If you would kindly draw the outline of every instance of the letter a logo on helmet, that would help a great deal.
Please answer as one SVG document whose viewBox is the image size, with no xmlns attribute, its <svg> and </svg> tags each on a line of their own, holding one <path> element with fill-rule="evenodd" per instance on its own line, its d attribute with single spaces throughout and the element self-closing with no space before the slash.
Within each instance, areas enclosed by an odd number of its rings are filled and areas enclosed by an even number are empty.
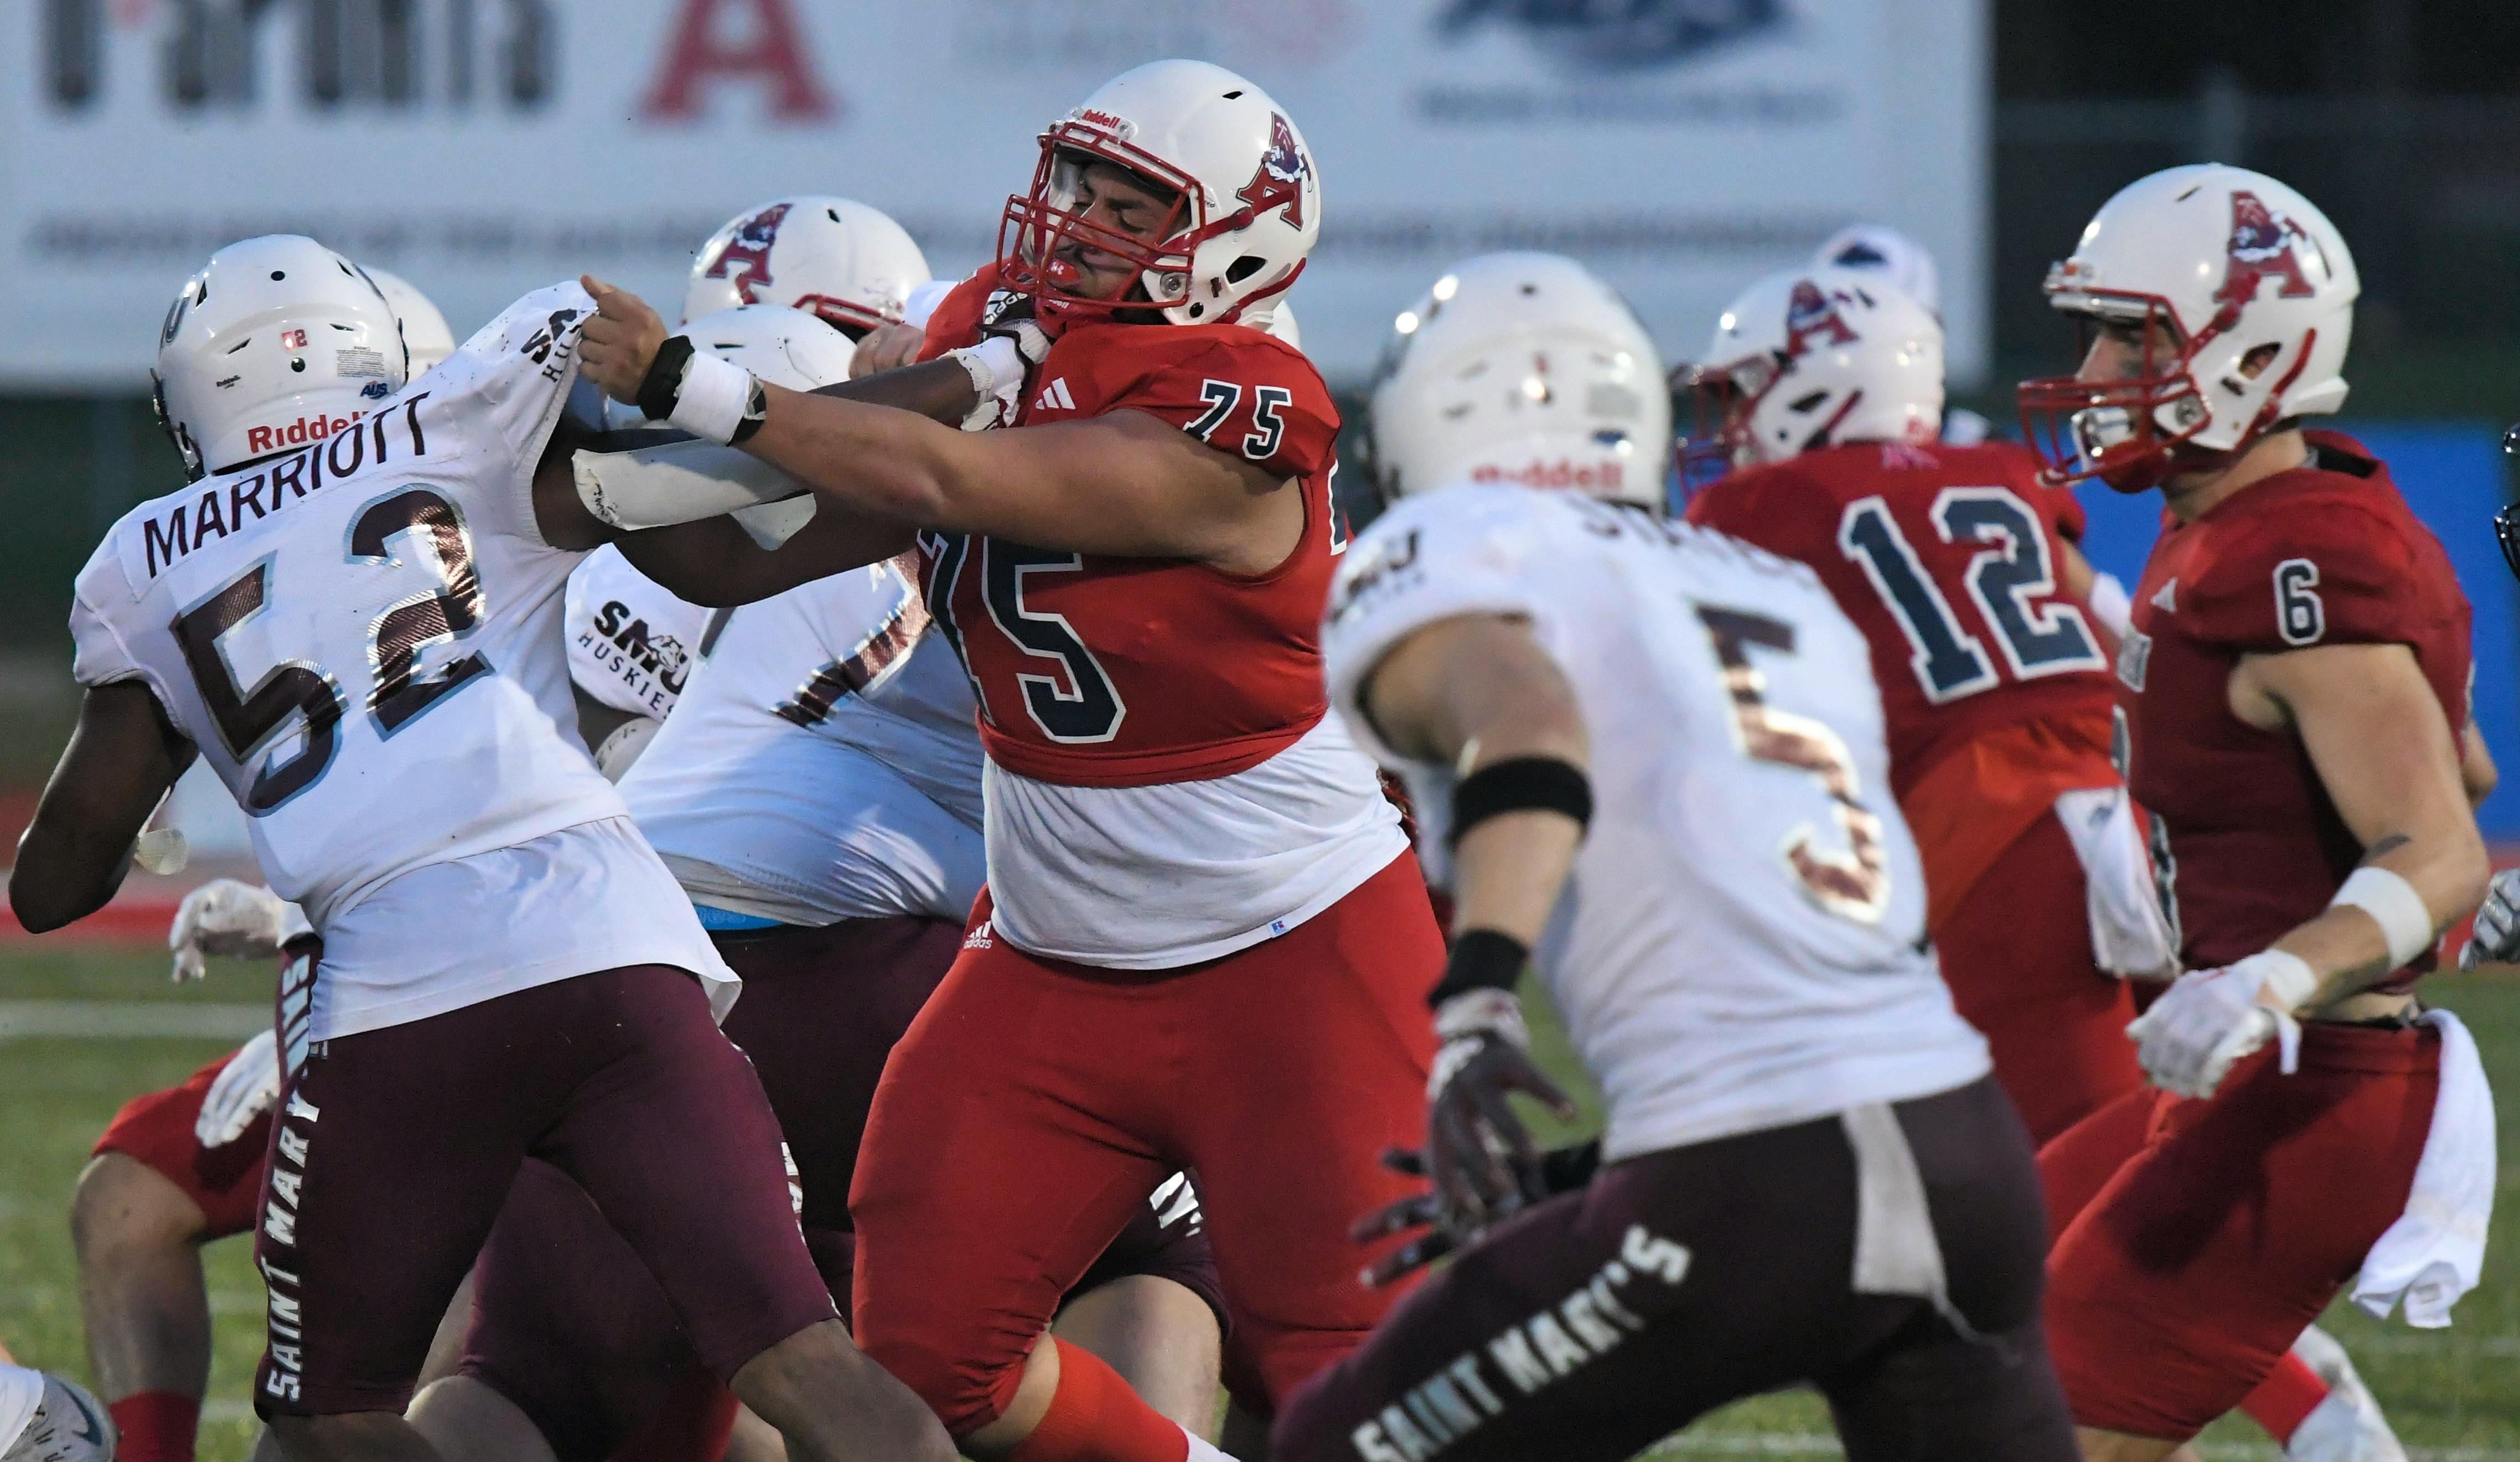
<svg viewBox="0 0 2520 1462">
<path fill-rule="evenodd" d="M 1299 230 L 1304 227 L 1302 183 L 1309 166 L 1296 141 L 1292 126 L 1282 114 L 1272 113 L 1271 144 L 1249 182 L 1237 192 L 1237 197 L 1250 208 L 1255 217 L 1282 205 L 1287 226 Z"/>
<path fill-rule="evenodd" d="M 2232 223 L 2228 250 L 2229 261 L 2223 286 L 2213 297 L 2219 301 L 2244 305 L 2257 297 L 2263 281 L 2271 277 L 2282 279 L 2281 297 L 2303 297 L 2314 292 L 2304 273 L 2296 249 L 2297 243 L 2317 247 L 2290 219 L 2277 216 L 2251 191 L 2235 191 L 2231 194 Z"/>
<path fill-rule="evenodd" d="M 782 202 L 741 221 L 727 241 L 703 269 L 702 278 L 733 279 L 746 301 L 760 302 L 759 290 L 771 283 L 770 256 L 780 229 L 792 205 Z"/>
<path fill-rule="evenodd" d="M 1785 354 L 1797 358 L 1806 353 L 1814 337 L 1819 337 L 1824 344 L 1851 344 L 1858 338 L 1841 318 L 1837 304 L 1810 280 L 1798 280 L 1792 288 L 1787 304 Z"/>
</svg>

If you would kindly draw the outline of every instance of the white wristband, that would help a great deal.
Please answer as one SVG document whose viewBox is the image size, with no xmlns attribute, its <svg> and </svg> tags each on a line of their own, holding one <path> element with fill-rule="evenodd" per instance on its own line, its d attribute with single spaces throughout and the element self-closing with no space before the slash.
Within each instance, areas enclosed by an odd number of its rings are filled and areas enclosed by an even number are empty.
<svg viewBox="0 0 2520 1462">
<path fill-rule="evenodd" d="M 742 424 L 755 385 L 751 373 L 713 354 L 697 351 L 687 364 L 669 424 L 718 444 L 731 442 Z"/>
<path fill-rule="evenodd" d="M 967 432 L 1012 423 L 1020 405 L 1020 394 L 1026 363 L 1014 341 L 1005 336 L 991 336 L 976 345 L 955 349 L 948 354 L 963 365 L 971 380 L 976 398 L 974 406 L 962 424 Z"/>
<path fill-rule="evenodd" d="M 2233 968 L 2252 968 L 2263 972 L 2260 987 L 2274 994 L 2286 1011 L 2297 1013 L 2317 989 L 2318 980 L 2310 966 L 2299 957 L 2287 951 L 2270 948 L 2238 962 Z"/>
<path fill-rule="evenodd" d="M 2437 935 L 2434 921 L 2422 898 L 2403 877 L 2390 870 L 2372 865 L 2356 868 L 2331 900 L 2331 907 L 2351 905 L 2362 910 L 2378 924 L 2386 940 L 2392 969 L 2400 968 L 2433 947 Z"/>
</svg>

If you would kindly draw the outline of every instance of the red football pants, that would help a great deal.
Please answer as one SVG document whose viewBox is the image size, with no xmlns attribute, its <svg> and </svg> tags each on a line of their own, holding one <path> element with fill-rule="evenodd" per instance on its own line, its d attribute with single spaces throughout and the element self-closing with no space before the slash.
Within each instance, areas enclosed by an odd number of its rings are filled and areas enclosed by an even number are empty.
<svg viewBox="0 0 2520 1462">
<path fill-rule="evenodd" d="M 2272 1048 L 2236 1065 L 2211 1099 L 2183 1100 L 2146 1088 L 2099 1111 L 2041 1152 L 2041 1166 L 2058 1236 L 2048 1256 L 2048 1319 L 2051 1353 L 2080 1425 L 2144 1437 L 2184 1439 L 2243 1400 L 2356 1273 L 2380 1236 L 2402 1213 L 2430 1126 L 2438 1085 L 2439 1034 L 2429 1028 L 2388 1029 L 2311 1023 L 2304 1028 L 2298 1072 L 2281 1074 Z M 2097 1176 L 2133 1141 L 2138 1145 L 2102 1181 Z"/>
<path fill-rule="evenodd" d="M 2035 1143 L 2043 1145 L 2086 1116 L 2143 1083 L 2135 1046 L 2124 1030 L 2137 1014 L 2128 985 L 2097 968 L 2086 909 L 2086 873 L 2061 821 L 2051 813 L 2040 817 L 1985 870 L 1935 933 L 1937 951 L 1958 1014 L 1988 1037 L 1997 1078 L 2023 1117 Z"/>
<path fill-rule="evenodd" d="M 924 1398 L 958 1438 L 997 1418 L 1013 1398 L 1025 1359 L 1068 1289 L 1170 1172 L 1192 1166 L 1204 1189 L 1207 1225 L 1235 1328 L 1226 1380 L 1247 1406 L 1272 1406 L 1298 1383 L 1356 1348 L 1397 1295 L 1366 1289 L 1358 1272 L 1382 1250 L 1349 1241 L 1349 1224 L 1414 1186 L 1377 1164 L 1384 1148 L 1419 1144 L 1433 1037 L 1424 1000 L 1445 956 L 1416 858 L 1406 853 L 1327 911 L 1280 937 L 1206 964 L 1158 973 L 1105 971 L 1029 955 L 986 935 L 991 898 L 977 900 L 970 942 L 890 1057 L 875 1098 L 850 1196 L 858 1242 L 854 1310 L 860 1347 Z"/>
</svg>

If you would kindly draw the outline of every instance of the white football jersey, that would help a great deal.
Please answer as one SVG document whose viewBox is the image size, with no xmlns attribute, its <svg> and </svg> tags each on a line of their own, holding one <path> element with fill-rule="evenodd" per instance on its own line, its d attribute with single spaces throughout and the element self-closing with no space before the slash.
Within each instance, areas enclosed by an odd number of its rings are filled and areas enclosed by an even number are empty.
<svg viewBox="0 0 2520 1462">
<path fill-rule="evenodd" d="M 573 283 L 528 295 L 438 366 L 325 442 L 196 483 L 131 511 L 111 531 L 79 575 L 71 618 L 81 684 L 143 680 L 250 817 L 254 852 L 276 892 L 301 905 L 327 941 L 310 1036 L 317 1040 L 430 1016 L 551 980 L 632 963 L 670 963 L 733 984 L 661 865 L 627 827 L 627 809 L 579 742 L 559 623 L 562 584 L 579 557 L 543 542 L 532 510 L 531 478 L 576 372 L 575 343 L 593 301 Z M 445 887 L 495 890 L 532 883 L 518 856 L 566 880 L 573 897 L 534 921 L 506 921 L 497 909 L 414 909 L 422 927 L 350 915 L 412 871 L 505 853 L 498 870 Z"/>
<path fill-rule="evenodd" d="M 1956 1015 L 1925 935 L 1925 892 L 1919 858 L 1889 788 L 1882 716 L 1866 642 L 1808 570 L 1715 532 L 1577 494 L 1484 484 L 1409 497 L 1373 525 L 1349 552 L 1332 589 L 1325 650 L 1334 701 L 1358 737 L 1410 784 L 1429 867 L 1444 871 L 1453 773 L 1391 754 L 1357 708 L 1361 683 L 1395 643 L 1432 621 L 1472 613 L 1523 617 L 1573 686 L 1590 732 L 1595 817 L 1536 959 L 1607 1103 L 1605 1157 L 1615 1159 L 1954 1088 L 1989 1071 L 1985 1042 Z"/>
<path fill-rule="evenodd" d="M 819 926 L 849 918 L 917 915 L 963 920 L 984 878 L 980 753 L 969 685 L 944 637 L 927 633 L 928 616 L 915 583 L 887 562 L 828 577 L 735 611 L 718 627 L 672 716 L 623 779 L 620 789 L 640 826 L 695 901 L 787 924 Z"/>
<path fill-rule="evenodd" d="M 579 690 L 599 703 L 634 714 L 661 719 L 671 710 L 685 685 L 715 612 L 680 599 L 634 569 L 615 546 L 608 545 L 585 557 L 567 577 L 562 620 L 571 678 Z"/>
</svg>

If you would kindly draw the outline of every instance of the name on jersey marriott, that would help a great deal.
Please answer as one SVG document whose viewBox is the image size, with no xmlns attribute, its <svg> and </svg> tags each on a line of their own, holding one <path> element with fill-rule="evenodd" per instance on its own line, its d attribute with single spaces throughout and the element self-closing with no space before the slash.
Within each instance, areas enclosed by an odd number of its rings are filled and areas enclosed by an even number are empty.
<svg viewBox="0 0 2520 1462">
<path fill-rule="evenodd" d="M 1678 1288 L 1690 1266 L 1689 1250 L 1638 1224 L 1627 1229 L 1619 1255 L 1563 1299 L 1519 1321 L 1480 1346 L 1463 1352 L 1350 1433 L 1359 1462 L 1421 1462 L 1438 1456 L 1500 1414 L 1515 1399 L 1539 1393 L 1646 1329 L 1647 1321 L 1625 1302 L 1619 1292 L 1650 1279 L 1665 1289 Z"/>
<path fill-rule="evenodd" d="M 370 466 L 394 461 L 396 449 L 414 459 L 427 456 L 427 438 L 418 406 L 432 393 L 423 390 L 396 404 L 398 408 L 332 432 L 300 450 L 246 473 L 204 482 L 198 494 L 179 496 L 141 522 L 146 572 L 151 579 L 194 551 L 263 519 L 321 489 L 330 480 L 349 477 Z M 399 419 L 400 433 L 388 430 Z"/>
</svg>

